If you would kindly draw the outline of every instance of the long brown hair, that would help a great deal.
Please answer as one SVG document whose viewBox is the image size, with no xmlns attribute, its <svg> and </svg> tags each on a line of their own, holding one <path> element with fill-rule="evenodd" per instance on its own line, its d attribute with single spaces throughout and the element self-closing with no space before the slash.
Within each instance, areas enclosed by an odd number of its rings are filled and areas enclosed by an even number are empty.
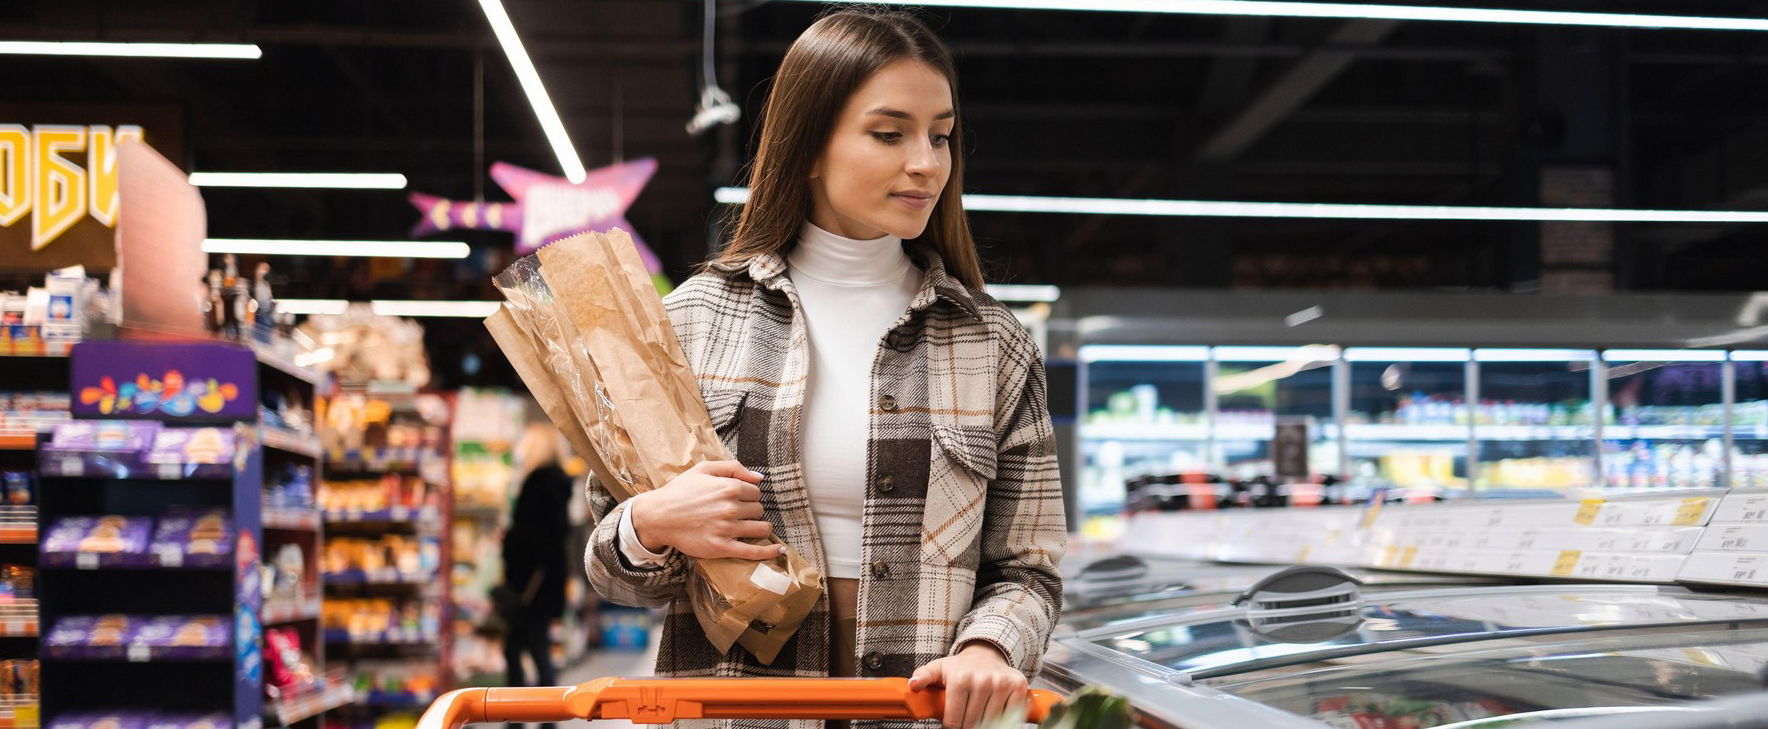
<svg viewBox="0 0 1768 729">
<path fill-rule="evenodd" d="M 890 63 L 907 58 L 922 62 L 943 75 L 951 88 L 956 112 L 959 85 L 949 49 L 925 24 L 907 12 L 846 7 L 823 15 L 796 39 L 781 63 L 765 102 L 759 145 L 750 167 L 748 202 L 735 212 L 735 231 L 728 246 L 710 263 L 738 268 L 758 255 L 780 252 L 795 241 L 813 208 L 809 174 L 828 141 L 840 112 L 854 91 L 876 72 Z M 951 172 L 921 239 L 933 244 L 950 275 L 976 291 L 983 288 L 980 261 L 961 201 L 964 165 L 961 114 L 948 141 L 951 152 Z"/>
</svg>

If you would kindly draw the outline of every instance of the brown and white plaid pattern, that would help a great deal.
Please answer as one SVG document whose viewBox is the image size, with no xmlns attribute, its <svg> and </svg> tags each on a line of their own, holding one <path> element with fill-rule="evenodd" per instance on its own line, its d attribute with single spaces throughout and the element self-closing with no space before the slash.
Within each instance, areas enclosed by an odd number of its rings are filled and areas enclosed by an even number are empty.
<svg viewBox="0 0 1768 729">
<path fill-rule="evenodd" d="M 902 676 L 974 639 L 995 643 L 1028 677 L 1036 672 L 1060 610 L 1058 564 L 1066 543 L 1064 513 L 1040 351 L 1007 307 L 947 276 L 938 255 L 928 246 L 911 243 L 909 252 L 924 273 L 922 287 L 903 317 L 881 339 L 873 370 L 862 554 L 867 567 L 859 588 L 857 661 L 863 676 Z M 669 316 L 693 368 L 717 431 L 742 464 L 765 475 L 760 490 L 774 533 L 820 567 L 824 556 L 805 487 L 798 438 L 810 357 L 806 327 L 782 256 L 765 254 L 742 268 L 715 269 L 692 277 L 666 299 Z M 659 675 L 735 677 L 827 676 L 830 623 L 825 596 L 770 667 L 737 646 L 722 654 L 707 642 L 683 596 L 688 562 L 677 553 L 660 569 L 636 570 L 619 554 L 617 527 L 621 507 L 592 482 L 588 493 L 597 523 L 586 556 L 591 582 L 602 595 L 619 604 L 668 607 L 657 669 Z M 820 722 L 746 721 L 678 723 L 706 726 L 818 729 Z"/>
</svg>

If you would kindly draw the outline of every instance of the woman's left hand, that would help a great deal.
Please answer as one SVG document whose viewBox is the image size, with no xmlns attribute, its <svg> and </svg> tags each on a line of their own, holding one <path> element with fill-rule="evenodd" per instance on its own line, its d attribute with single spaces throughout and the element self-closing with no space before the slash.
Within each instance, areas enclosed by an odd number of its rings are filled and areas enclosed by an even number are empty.
<svg viewBox="0 0 1768 729">
<path fill-rule="evenodd" d="M 975 641 L 967 644 L 954 655 L 933 661 L 916 670 L 910 681 L 911 689 L 917 690 L 940 685 L 945 691 L 943 725 L 949 729 L 975 729 L 984 719 L 998 716 L 1011 704 L 1022 703 L 1026 700 L 1028 685 L 1026 677 L 1007 663 L 1002 653 L 992 645 L 982 641 Z"/>
</svg>

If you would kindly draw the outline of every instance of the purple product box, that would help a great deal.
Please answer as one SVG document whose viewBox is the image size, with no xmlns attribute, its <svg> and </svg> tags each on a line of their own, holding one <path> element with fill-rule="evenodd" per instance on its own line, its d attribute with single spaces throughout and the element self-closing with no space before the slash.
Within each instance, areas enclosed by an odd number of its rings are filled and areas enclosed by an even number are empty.
<svg viewBox="0 0 1768 729">
<path fill-rule="evenodd" d="M 66 658 L 113 658 L 122 656 L 128 640 L 135 628 L 137 620 L 121 614 L 96 616 L 71 616 L 57 621 L 44 641 L 44 651 L 47 656 Z"/>
<path fill-rule="evenodd" d="M 157 714 L 144 729 L 232 729 L 232 718 L 224 713 L 199 714 L 166 712 Z"/>
<path fill-rule="evenodd" d="M 94 453 L 144 453 L 153 443 L 161 428 L 159 422 L 149 421 L 67 421 L 56 425 L 51 441 L 44 445 L 44 450 L 55 452 Z"/>
<path fill-rule="evenodd" d="M 53 524 L 43 540 L 41 549 L 42 563 L 47 566 L 66 566 L 87 567 L 144 564 L 148 561 L 147 550 L 152 531 L 152 519 L 145 517 L 104 516 L 100 517 L 64 517 Z"/>
<path fill-rule="evenodd" d="M 66 714 L 58 718 L 51 725 L 52 729 L 146 729 L 152 714 L 144 710 L 83 711 L 77 714 Z"/>
<path fill-rule="evenodd" d="M 237 448 L 236 435 L 231 429 L 211 427 L 199 428 L 163 428 L 156 436 L 146 459 L 147 463 L 204 464 L 230 464 Z"/>
<path fill-rule="evenodd" d="M 151 646 L 153 656 L 160 658 L 222 658 L 228 653 L 230 620 L 221 615 L 199 615 L 195 616 L 167 616 L 153 619 L 151 623 L 155 629 L 143 644 Z"/>
<path fill-rule="evenodd" d="M 231 520 L 224 511 L 166 515 L 159 520 L 149 551 L 158 564 L 165 567 L 215 567 L 230 564 L 234 538 Z"/>
</svg>

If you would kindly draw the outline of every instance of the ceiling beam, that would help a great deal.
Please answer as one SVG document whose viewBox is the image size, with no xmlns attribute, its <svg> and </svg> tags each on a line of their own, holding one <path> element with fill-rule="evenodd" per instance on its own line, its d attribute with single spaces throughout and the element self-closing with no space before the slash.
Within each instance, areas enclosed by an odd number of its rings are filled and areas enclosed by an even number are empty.
<svg viewBox="0 0 1768 729">
<path fill-rule="evenodd" d="M 1305 57 L 1211 135 L 1198 149 L 1197 158 L 1203 161 L 1221 162 L 1234 159 L 1335 79 L 1357 58 L 1355 54 L 1337 50 L 1319 50 Z M 1390 20 L 1353 20 L 1343 24 L 1332 34 L 1328 45 L 1376 45 L 1392 34 L 1403 23 Z"/>
</svg>

